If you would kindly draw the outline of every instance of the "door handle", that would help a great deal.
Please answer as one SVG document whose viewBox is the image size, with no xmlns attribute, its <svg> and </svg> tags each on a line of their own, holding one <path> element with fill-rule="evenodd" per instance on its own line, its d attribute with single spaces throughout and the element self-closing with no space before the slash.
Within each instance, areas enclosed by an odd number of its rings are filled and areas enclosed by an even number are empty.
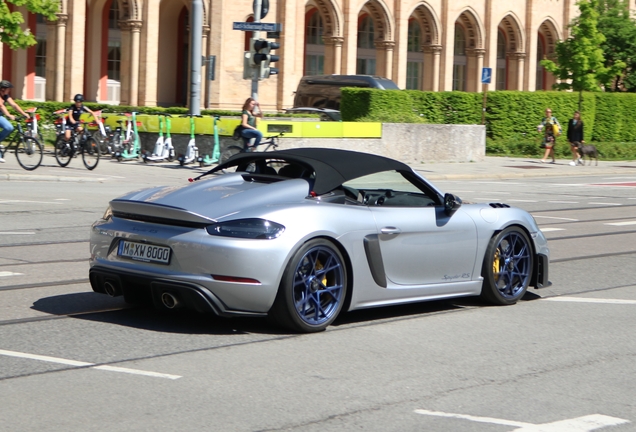
<svg viewBox="0 0 636 432">
<path fill-rule="evenodd" d="M 393 235 L 401 233 L 401 231 L 399 228 L 393 227 L 385 227 L 380 229 L 381 234 L 389 235 Z"/>
</svg>

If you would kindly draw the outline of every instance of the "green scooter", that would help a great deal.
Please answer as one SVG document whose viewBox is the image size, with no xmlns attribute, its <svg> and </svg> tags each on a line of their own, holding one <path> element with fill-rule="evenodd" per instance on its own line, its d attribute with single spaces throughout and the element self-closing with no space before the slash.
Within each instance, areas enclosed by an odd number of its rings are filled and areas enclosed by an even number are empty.
<svg viewBox="0 0 636 432">
<path fill-rule="evenodd" d="M 196 161 L 199 162 L 200 167 L 208 166 L 219 162 L 220 156 L 220 150 L 218 130 L 217 122 L 221 117 L 216 115 L 213 116 L 214 122 L 213 131 L 214 129 L 214 146 L 210 155 L 199 156 Z"/>
<path fill-rule="evenodd" d="M 141 155 L 141 148 L 138 131 L 136 118 L 137 112 L 133 112 L 129 114 L 126 114 L 127 120 L 127 126 L 126 141 L 124 141 L 124 150 L 119 150 L 112 156 L 119 161 L 138 159 Z"/>
</svg>

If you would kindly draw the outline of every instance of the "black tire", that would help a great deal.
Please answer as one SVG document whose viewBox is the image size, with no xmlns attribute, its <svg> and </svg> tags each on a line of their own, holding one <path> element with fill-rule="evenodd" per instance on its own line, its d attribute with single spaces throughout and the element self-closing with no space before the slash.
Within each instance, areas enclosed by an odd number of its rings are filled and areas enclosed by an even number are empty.
<svg viewBox="0 0 636 432">
<path fill-rule="evenodd" d="M 337 247 L 332 243 L 324 239 L 315 239 L 307 242 L 295 253 L 287 265 L 273 306 L 269 313 L 271 319 L 292 330 L 306 333 L 323 331 L 335 320 L 343 308 L 347 295 L 347 272 L 344 259 Z"/>
<path fill-rule="evenodd" d="M 117 134 L 114 134 L 111 139 L 110 142 L 110 149 L 111 155 L 113 155 L 117 152 L 122 150 L 121 140 L 121 136 Z"/>
<path fill-rule="evenodd" d="M 92 137 L 87 137 L 85 142 L 82 148 L 82 159 L 85 167 L 89 170 L 93 170 L 98 164 L 100 157 L 101 152 L 100 150 L 100 146 L 96 140 Z"/>
<path fill-rule="evenodd" d="M 100 153 L 106 155 L 104 154 L 109 154 L 108 137 L 102 135 L 100 130 L 98 128 L 98 130 L 94 132 L 92 136 L 98 144 L 99 146 Z"/>
<path fill-rule="evenodd" d="M 43 147 L 37 139 L 30 137 L 26 137 L 18 142 L 15 151 L 18 162 L 22 168 L 29 171 L 37 168 L 41 164 L 43 156 Z"/>
<path fill-rule="evenodd" d="M 66 167 L 70 162 L 73 156 L 72 143 L 71 141 L 65 142 L 64 135 L 60 135 L 57 139 L 55 145 L 55 150 L 54 154 L 57 162 L 61 167 Z"/>
<path fill-rule="evenodd" d="M 532 277 L 533 265 L 533 252 L 530 240 L 527 235 L 521 228 L 514 226 L 505 229 L 493 237 L 490 241 L 483 261 L 482 274 L 484 281 L 482 289 L 481 298 L 490 303 L 498 305 L 512 305 L 522 298 L 526 292 Z"/>
<path fill-rule="evenodd" d="M 236 146 L 229 146 L 221 153 L 219 162 L 220 164 L 224 163 L 233 156 L 235 155 L 243 152 L 243 148 Z"/>
</svg>

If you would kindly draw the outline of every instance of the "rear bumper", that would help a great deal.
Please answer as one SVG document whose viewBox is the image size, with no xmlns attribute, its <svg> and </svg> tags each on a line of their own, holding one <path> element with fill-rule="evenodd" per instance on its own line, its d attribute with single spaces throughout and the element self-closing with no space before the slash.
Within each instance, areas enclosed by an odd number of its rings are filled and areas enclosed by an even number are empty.
<svg viewBox="0 0 636 432">
<path fill-rule="evenodd" d="M 534 265 L 533 278 L 530 285 L 534 286 L 537 289 L 549 287 L 553 284 L 548 280 L 549 274 L 549 257 L 545 255 L 541 254 L 535 255 Z"/>
<path fill-rule="evenodd" d="M 266 314 L 228 309 L 223 302 L 205 287 L 192 283 L 172 280 L 168 278 L 151 276 L 119 270 L 115 271 L 94 265 L 89 272 L 89 277 L 92 289 L 98 293 L 107 294 L 116 296 L 123 295 L 125 300 L 130 303 L 152 303 L 157 309 L 165 309 L 162 299 L 163 294 L 168 293 L 178 299 L 178 306 L 203 313 L 212 313 L 221 317 L 244 316 L 266 316 Z M 111 287 L 110 291 L 106 289 L 108 283 Z"/>
</svg>

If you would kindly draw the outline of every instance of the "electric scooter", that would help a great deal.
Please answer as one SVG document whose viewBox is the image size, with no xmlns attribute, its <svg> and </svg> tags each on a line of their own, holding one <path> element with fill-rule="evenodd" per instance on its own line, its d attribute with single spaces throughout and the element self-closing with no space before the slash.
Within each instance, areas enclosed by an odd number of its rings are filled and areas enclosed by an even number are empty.
<svg viewBox="0 0 636 432">
<path fill-rule="evenodd" d="M 113 157 L 120 161 L 138 159 L 140 156 L 141 148 L 138 131 L 136 117 L 136 112 L 129 113 L 126 114 L 127 118 L 127 127 L 126 140 L 124 143 L 125 147 L 123 151 L 120 150 L 116 152 Z"/>
<path fill-rule="evenodd" d="M 170 135 L 171 124 L 169 115 L 163 115 L 159 115 L 159 136 L 155 145 L 153 153 L 149 156 L 146 152 L 142 155 L 143 161 L 147 163 L 148 161 L 157 162 L 166 161 L 172 162 L 174 159 L 174 149 Z M 166 124 L 166 138 L 163 137 L 163 125 Z"/>
<path fill-rule="evenodd" d="M 220 116 L 214 115 L 213 118 L 214 124 L 213 122 L 214 140 L 214 146 L 210 155 L 198 156 L 197 161 L 201 167 L 208 166 L 219 162 L 220 156 L 220 150 L 218 130 L 217 122 L 220 118 Z"/>
<path fill-rule="evenodd" d="M 189 142 L 187 146 L 185 155 L 180 155 L 178 158 L 179 164 L 182 166 L 193 162 L 197 160 L 199 156 L 198 151 L 198 147 L 196 146 L 195 135 L 195 124 L 193 115 L 186 115 L 185 117 L 190 117 L 190 138 Z"/>
</svg>

